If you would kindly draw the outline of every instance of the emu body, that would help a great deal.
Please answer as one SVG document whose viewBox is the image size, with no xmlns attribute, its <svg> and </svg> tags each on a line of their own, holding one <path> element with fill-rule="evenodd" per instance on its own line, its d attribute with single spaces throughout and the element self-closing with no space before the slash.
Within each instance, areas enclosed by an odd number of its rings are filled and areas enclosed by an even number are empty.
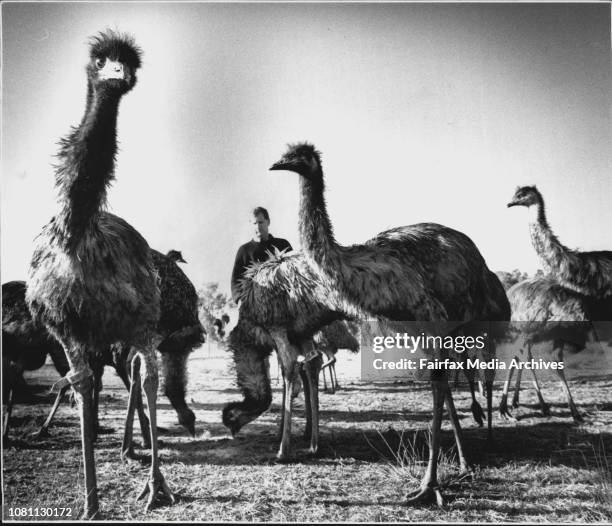
<svg viewBox="0 0 612 526">
<path fill-rule="evenodd" d="M 161 339 L 155 330 L 160 314 L 160 293 L 157 274 L 147 242 L 133 227 L 120 218 L 105 211 L 107 188 L 114 176 L 117 118 L 120 99 L 136 84 L 136 72 L 140 65 L 140 52 L 129 37 L 108 31 L 92 38 L 87 69 L 87 96 L 85 112 L 80 124 L 61 142 L 56 169 L 56 184 L 58 191 L 58 211 L 37 238 L 28 276 L 26 299 L 32 315 L 63 345 L 70 367 L 70 381 L 76 393 L 80 411 L 85 478 L 85 500 L 84 519 L 99 515 L 93 443 L 92 373 L 88 364 L 92 358 L 107 352 L 112 344 L 119 342 L 132 346 L 131 356 L 133 372 L 130 400 L 138 389 L 139 367 L 143 369 L 142 386 L 146 396 L 151 427 L 151 472 L 142 495 L 149 493 L 147 508 L 151 507 L 159 489 L 173 499 L 160 470 L 157 449 L 156 413 L 156 395 L 158 381 L 155 349 Z M 128 408 L 125 441 L 133 414 Z"/>
<path fill-rule="evenodd" d="M 381 316 L 391 320 L 450 321 L 468 322 L 475 321 L 502 321 L 510 319 L 510 310 L 507 298 L 499 280 L 487 267 L 477 248 L 467 236 L 444 226 L 431 223 L 425 223 L 388 230 L 363 244 L 344 247 L 336 242 L 324 199 L 324 181 L 320 155 L 311 144 L 301 143 L 290 146 L 284 156 L 270 169 L 293 171 L 300 176 L 300 201 L 299 226 L 302 245 L 309 260 L 346 301 L 373 316 Z M 462 468 L 467 468 L 461 445 L 461 433 L 445 373 L 431 378 L 434 405 L 429 464 L 420 489 L 407 497 L 409 502 L 429 501 L 435 499 L 440 505 L 443 499 L 438 489 L 437 470 L 442 409 L 446 400 L 456 437 Z M 490 403 L 492 381 L 488 381 L 487 395 Z"/>
<path fill-rule="evenodd" d="M 242 292 L 238 323 L 229 335 L 229 345 L 232 350 L 238 385 L 243 390 L 244 400 L 228 404 L 223 411 L 223 422 L 234 434 L 249 422 L 256 418 L 270 406 L 272 399 L 267 361 L 272 350 L 276 348 L 284 379 L 283 408 L 281 423 L 281 443 L 277 458 L 285 461 L 290 455 L 291 413 L 292 394 L 297 375 L 301 375 L 304 384 L 308 430 L 311 440 L 311 452 L 316 452 L 318 445 L 318 375 L 322 361 L 315 356 L 312 341 L 313 334 L 329 323 L 342 318 L 359 316 L 359 312 L 346 304 L 315 273 L 300 253 L 279 254 L 267 261 L 253 264 L 246 272 L 241 287 Z"/>
<path fill-rule="evenodd" d="M 511 287 L 508 294 L 512 309 L 512 321 L 517 322 L 514 332 L 521 347 L 518 355 L 531 359 L 534 353 L 545 355 L 549 359 L 562 362 L 565 351 L 578 352 L 584 349 L 587 342 L 595 340 L 593 321 L 608 321 L 612 319 L 612 298 L 598 299 L 585 296 L 562 286 L 551 276 L 525 280 Z M 563 368 L 555 370 L 566 396 L 570 412 L 575 422 L 581 422 L 583 418 L 577 408 L 566 380 Z M 508 392 L 514 369 L 510 368 L 508 372 L 499 409 L 501 416 L 507 418 L 513 418 L 508 409 L 507 400 Z M 550 411 L 542 395 L 535 371 L 532 369 L 533 382 L 544 416 L 549 415 Z M 514 395 L 512 403 L 513 407 L 518 407 L 522 369 L 518 370 Z"/>
</svg>

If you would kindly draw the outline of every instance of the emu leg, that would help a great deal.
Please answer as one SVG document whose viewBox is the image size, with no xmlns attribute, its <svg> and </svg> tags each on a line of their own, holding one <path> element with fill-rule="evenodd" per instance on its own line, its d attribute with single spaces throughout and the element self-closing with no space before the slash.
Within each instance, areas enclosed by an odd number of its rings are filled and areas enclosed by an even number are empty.
<svg viewBox="0 0 612 526">
<path fill-rule="evenodd" d="M 154 346 L 149 349 L 139 353 L 143 362 L 142 388 L 145 394 L 149 414 L 151 447 L 151 470 L 147 481 L 138 497 L 139 500 L 148 494 L 146 508 L 146 512 L 152 509 L 155 498 L 160 491 L 170 499 L 171 503 L 175 503 L 176 499 L 170 490 L 160 470 L 159 465 L 157 434 L 156 409 L 156 403 L 158 384 L 158 372 Z"/>
<path fill-rule="evenodd" d="M 300 366 L 299 371 L 300 377 L 302 381 L 304 388 L 305 414 L 306 424 L 304 434 L 304 439 L 310 439 L 312 432 L 312 419 L 311 396 L 311 387 L 308 376 L 306 372 L 306 365 L 305 363 Z"/>
<path fill-rule="evenodd" d="M 34 437 L 39 438 L 48 435 L 48 428 L 57 411 L 63 400 L 66 393 L 70 387 L 66 386 L 61 388 L 56 397 L 53 405 L 49 414 L 47 418 L 41 427 L 37 432 L 33 434 Z"/>
<path fill-rule="evenodd" d="M 290 439 L 291 431 L 292 399 L 293 385 L 297 376 L 298 364 L 297 360 L 301 351 L 289 342 L 286 330 L 282 329 L 273 329 L 269 331 L 274 340 L 277 352 L 277 356 L 281 365 L 284 381 L 283 406 L 282 411 L 281 442 L 277 457 L 278 461 L 284 461 L 288 459 L 290 455 Z"/>
<path fill-rule="evenodd" d="M 340 385 L 338 381 L 335 366 L 337 359 L 334 357 L 332 364 L 330 366 L 331 375 L 333 375 L 334 387 L 334 394 L 336 390 L 340 389 Z"/>
<path fill-rule="evenodd" d="M 133 447 L 133 426 L 134 414 L 138 400 L 141 400 L 140 383 L 140 356 L 134 355 L 131 362 L 131 381 L 128 401 L 128 405 L 125 422 L 123 440 L 121 450 L 121 457 L 123 460 L 130 459 L 134 459 L 135 455 Z"/>
<path fill-rule="evenodd" d="M 426 472 L 421 482 L 420 489 L 406 495 L 406 500 L 407 504 L 416 504 L 437 502 L 438 506 L 443 506 L 443 499 L 438 486 L 437 473 L 439 449 L 440 449 L 440 440 L 442 413 L 448 387 L 446 378 L 440 379 L 435 370 L 432 374 L 433 414 L 431 437 L 431 442 L 429 446 L 429 459 Z"/>
<path fill-rule="evenodd" d="M 475 385 L 474 375 L 473 371 L 466 369 L 464 372 L 467 379 L 472 401 L 471 407 L 471 411 L 474 419 L 480 428 L 484 425 L 484 421 L 485 415 L 483 410 L 476 398 L 475 389 Z M 456 377 L 458 380 L 459 376 L 459 371 L 456 371 L 457 376 Z"/>
<path fill-rule="evenodd" d="M 512 378 L 514 372 L 514 368 L 509 368 L 507 372 L 507 376 L 504 385 L 501 400 L 499 407 L 499 412 L 501 417 L 503 418 L 516 420 L 510 412 L 508 408 L 507 401 L 508 396 L 509 388 Z M 520 375 L 520 368 L 519 373 Z"/>
<path fill-rule="evenodd" d="M 577 408 L 575 404 L 568 385 L 565 377 L 564 372 L 561 368 L 556 370 L 567 398 L 569 408 L 575 423 L 580 423 L 584 421 L 583 417 Z"/>
<path fill-rule="evenodd" d="M 145 413 L 142 400 L 142 397 L 139 391 L 139 395 L 136 400 L 136 410 L 138 415 L 143 443 L 143 448 L 148 449 L 151 447 L 150 440 L 150 430 L 148 418 Z M 124 360 L 119 360 L 114 356 L 113 364 L 118 375 L 123 382 L 128 392 L 131 390 L 131 383 L 127 371 L 127 365 Z"/>
<path fill-rule="evenodd" d="M 283 381 L 282 402 L 281 413 L 279 431 L 277 439 L 281 441 L 284 435 L 285 417 L 285 409 L 287 401 L 286 396 L 287 391 L 287 387 L 284 372 L 283 373 Z"/>
<path fill-rule="evenodd" d="M 99 395 L 102 388 L 102 378 L 104 370 L 104 364 L 97 360 L 94 360 L 92 364 L 92 368 L 94 376 L 94 384 L 92 396 L 93 396 L 94 431 L 94 440 L 97 440 L 100 429 L 99 418 Z"/>
<path fill-rule="evenodd" d="M 485 380 L 485 387 L 487 402 L 487 439 L 491 444 L 493 441 L 492 425 L 493 417 L 492 419 L 493 407 L 493 380 Z"/>
<path fill-rule="evenodd" d="M 295 371 L 297 365 L 293 364 L 285 369 L 284 385 L 283 406 L 282 410 L 283 414 L 281 444 L 276 458 L 280 461 L 286 461 L 290 456 L 290 445 L 292 410 L 292 406 L 293 400 L 292 396 L 293 386 L 295 379 L 296 372 Z"/>
<path fill-rule="evenodd" d="M 306 385 L 309 385 L 308 391 L 309 403 L 308 405 L 311 413 L 310 418 L 311 423 L 310 430 L 310 444 L 309 453 L 314 455 L 318 452 L 319 434 L 319 414 L 318 379 L 321 368 L 322 359 L 320 355 L 304 363 L 306 381 L 304 382 L 305 390 L 305 398 L 306 396 Z"/>
<path fill-rule="evenodd" d="M 564 391 L 568 401 L 568 405 L 573 418 L 575 423 L 580 423 L 584 420 L 582 416 L 577 408 L 575 404 L 568 385 L 565 376 L 563 369 L 556 369 L 556 372 L 561 382 Z M 563 361 L 563 343 L 557 352 L 557 361 Z"/>
<path fill-rule="evenodd" d="M 540 387 L 535 370 L 531 368 L 531 373 L 533 377 L 533 384 L 536 391 L 539 402 L 543 416 L 550 416 L 550 408 L 543 398 Z M 528 348 L 527 357 L 529 360 L 533 360 L 533 357 L 530 348 Z"/>
<path fill-rule="evenodd" d="M 326 377 L 325 370 L 329 367 L 330 363 L 328 363 L 324 365 L 322 369 L 323 385 L 325 391 L 327 392 L 328 388 L 327 387 L 327 382 Z M 330 375 L 330 382 L 331 380 L 331 373 L 329 373 Z"/>
<path fill-rule="evenodd" d="M 93 374 L 85 358 L 87 354 L 87 349 L 75 342 L 66 339 L 60 340 L 70 367 L 69 378 L 79 410 L 84 471 L 85 495 L 84 510 L 80 520 L 99 519 L 99 509 L 94 452 L 94 423 L 92 390 L 93 386 Z"/>
<path fill-rule="evenodd" d="M 523 369 L 521 368 L 517 370 L 517 376 L 512 400 L 512 404 L 511 404 L 513 408 L 518 408 L 519 406 L 520 392 L 520 387 L 522 376 Z"/>
<path fill-rule="evenodd" d="M 72 367 L 71 371 L 74 375 L 84 370 L 89 375 L 72 385 L 79 409 L 81 426 L 81 432 L 84 467 L 85 489 L 85 506 L 81 520 L 97 519 L 99 514 L 99 507 L 97 493 L 97 486 L 94 453 L 94 428 L 93 399 L 92 395 L 93 385 L 92 375 L 91 371 L 83 360 L 79 368 L 81 370 L 75 370 L 74 363 L 70 363 Z"/>
<path fill-rule="evenodd" d="M 9 427 L 9 421 L 11 416 L 14 400 L 14 392 L 15 390 L 12 386 L 9 390 L 6 405 L 6 411 L 4 416 L 3 427 L 3 438 L 5 441 L 8 437 Z"/>
<path fill-rule="evenodd" d="M 337 387 L 337 382 L 335 376 L 335 366 L 336 358 L 332 357 L 329 364 L 329 370 L 330 380 L 331 390 L 330 394 L 335 394 Z"/>
<path fill-rule="evenodd" d="M 447 389 L 445 400 L 454 435 L 457 448 L 457 452 L 459 457 L 460 470 L 462 474 L 470 473 L 470 466 L 466 459 L 465 454 L 462 432 L 456 410 L 452 396 L 451 390 Z"/>
</svg>

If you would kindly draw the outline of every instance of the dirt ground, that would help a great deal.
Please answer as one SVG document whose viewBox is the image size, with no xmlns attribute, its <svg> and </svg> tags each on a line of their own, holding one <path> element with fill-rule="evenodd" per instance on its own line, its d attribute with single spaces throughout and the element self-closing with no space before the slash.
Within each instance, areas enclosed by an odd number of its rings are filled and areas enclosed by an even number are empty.
<svg viewBox="0 0 612 526">
<path fill-rule="evenodd" d="M 459 480 L 452 433 L 447 419 L 443 424 L 441 478 L 445 507 L 409 507 L 401 503 L 405 494 L 418 486 L 426 461 L 426 432 L 430 417 L 431 395 L 426 384 L 407 385 L 400 383 L 374 384 L 359 380 L 359 357 L 340 351 L 337 370 L 342 389 L 335 394 L 321 394 L 321 447 L 317 458 L 307 456 L 307 441 L 302 438 L 304 419 L 302 398 L 297 399 L 293 431 L 294 461 L 282 465 L 275 461 L 281 396 L 274 359 L 272 369 L 274 400 L 271 409 L 246 427 L 233 440 L 220 420 L 224 404 L 241 398 L 228 369 L 228 359 L 221 350 L 207 345 L 193 353 L 189 366 L 190 380 L 188 402 L 196 415 L 198 435 L 193 440 L 178 426 L 175 413 L 163 394 L 159 398 L 160 449 L 163 473 L 179 501 L 173 506 L 162 500 L 153 512 L 144 514 L 143 503 L 135 498 L 147 476 L 146 451 L 138 448 L 144 460 L 122 463 L 119 457 L 127 393 L 113 371 L 107 368 L 101 399 L 101 423 L 104 432 L 97 441 L 96 457 L 101 514 L 108 520 L 300 521 L 468 521 L 585 522 L 612 520 L 612 475 L 608 464 L 612 458 L 612 378 L 570 382 L 578 408 L 586 415 L 584 424 L 574 425 L 559 384 L 544 384 L 544 396 L 551 405 L 551 417 L 541 416 L 534 392 L 525 381 L 516 421 L 506 421 L 494 414 L 494 444 L 486 443 L 486 429 L 477 427 L 471 415 L 469 394 L 463 389 L 456 390 L 456 401 L 474 476 Z M 60 410 L 47 438 L 38 439 L 30 436 L 44 420 L 53 399 L 47 389 L 58 377 L 51 364 L 25 376 L 33 395 L 17 402 L 11 421 L 10 439 L 3 446 L 3 520 L 17 519 L 18 508 L 64 507 L 72 509 L 71 519 L 79 518 L 83 501 L 83 471 L 77 410 L 66 403 Z M 499 404 L 499 385 L 493 403 Z"/>
</svg>

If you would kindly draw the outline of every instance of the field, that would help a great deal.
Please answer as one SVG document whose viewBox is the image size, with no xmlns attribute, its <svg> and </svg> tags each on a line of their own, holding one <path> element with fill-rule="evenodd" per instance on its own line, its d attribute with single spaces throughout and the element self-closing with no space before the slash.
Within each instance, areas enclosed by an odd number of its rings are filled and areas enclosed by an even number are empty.
<svg viewBox="0 0 612 526">
<path fill-rule="evenodd" d="M 317 459 L 307 456 L 307 443 L 301 436 L 304 426 L 302 397 L 297 400 L 294 423 L 294 462 L 284 464 L 275 463 L 280 397 L 274 358 L 271 372 L 275 389 L 273 407 L 231 439 L 221 422 L 221 409 L 227 402 L 240 399 L 222 351 L 205 345 L 191 356 L 189 404 L 196 414 L 199 435 L 194 439 L 185 436 L 166 397 L 159 396 L 160 449 L 163 473 L 179 500 L 173 507 L 162 501 L 154 511 L 145 515 L 142 502 L 135 498 L 147 474 L 146 451 L 138 449 L 144 460 L 121 463 L 119 453 L 127 393 L 110 369 L 106 372 L 101 400 L 101 422 L 104 432 L 97 441 L 96 456 L 101 513 L 108 520 L 294 521 L 462 521 L 591 522 L 612 520 L 612 475 L 608 464 L 612 458 L 612 378 L 570 382 L 578 407 L 586 416 L 584 425 L 573 424 L 559 384 L 544 384 L 544 396 L 551 405 L 551 417 L 541 417 L 534 391 L 524 382 L 517 422 L 507 422 L 494 415 L 494 444 L 487 444 L 486 431 L 475 424 L 469 410 L 469 394 L 463 389 L 456 391 L 456 402 L 474 475 L 460 481 L 449 422 L 443 421 L 441 480 L 446 501 L 444 508 L 402 506 L 403 495 L 416 487 L 424 469 L 431 396 L 426 385 L 374 384 L 359 380 L 359 357 L 340 351 L 337 372 L 343 389 L 334 394 L 321 394 L 321 447 Z M 60 409 L 48 438 L 36 439 L 30 435 L 44 419 L 53 399 L 47 390 L 58 374 L 47 364 L 41 370 L 25 374 L 33 395 L 16 403 L 9 441 L 5 443 L 3 463 L 4 521 L 19 507 L 73 507 L 72 518 L 78 518 L 83 502 L 83 472 L 77 411 L 67 404 Z M 495 405 L 500 401 L 497 387 Z"/>
</svg>

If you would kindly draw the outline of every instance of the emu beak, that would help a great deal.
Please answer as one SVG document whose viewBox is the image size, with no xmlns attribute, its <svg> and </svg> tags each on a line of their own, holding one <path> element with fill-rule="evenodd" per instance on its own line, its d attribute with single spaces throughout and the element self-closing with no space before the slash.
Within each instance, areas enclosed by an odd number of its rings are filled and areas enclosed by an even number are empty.
<svg viewBox="0 0 612 526">
<path fill-rule="evenodd" d="M 279 161 L 275 163 L 269 168 L 270 171 L 281 170 L 288 170 L 291 164 L 284 161 Z"/>
<path fill-rule="evenodd" d="M 507 204 L 508 209 L 509 207 L 518 206 L 519 204 L 520 203 L 513 201 L 512 201 Z"/>
<path fill-rule="evenodd" d="M 115 61 L 108 59 L 105 63 L 104 67 L 99 71 L 99 75 L 100 79 L 105 80 L 112 79 L 125 80 L 125 73 L 123 64 L 121 62 Z"/>
<path fill-rule="evenodd" d="M 194 438 L 196 437 L 196 430 L 194 425 L 191 425 L 187 427 L 187 429 L 193 439 Z"/>
<path fill-rule="evenodd" d="M 183 263 L 187 263 L 187 261 L 181 256 L 178 260 L 178 261 Z"/>
</svg>

